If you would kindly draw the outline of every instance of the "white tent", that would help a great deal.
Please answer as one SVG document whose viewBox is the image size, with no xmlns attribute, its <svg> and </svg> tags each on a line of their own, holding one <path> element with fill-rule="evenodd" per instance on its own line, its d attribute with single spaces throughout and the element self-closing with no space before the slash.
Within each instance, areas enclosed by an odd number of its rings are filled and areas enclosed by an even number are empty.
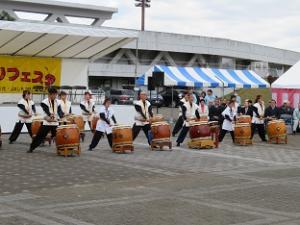
<svg viewBox="0 0 300 225">
<path fill-rule="evenodd" d="M 277 100 L 278 105 L 281 105 L 284 101 L 288 101 L 291 102 L 294 107 L 296 107 L 300 100 L 300 61 L 299 61 L 291 68 L 285 73 L 276 80 L 272 85 L 272 98 L 276 100 Z"/>
</svg>

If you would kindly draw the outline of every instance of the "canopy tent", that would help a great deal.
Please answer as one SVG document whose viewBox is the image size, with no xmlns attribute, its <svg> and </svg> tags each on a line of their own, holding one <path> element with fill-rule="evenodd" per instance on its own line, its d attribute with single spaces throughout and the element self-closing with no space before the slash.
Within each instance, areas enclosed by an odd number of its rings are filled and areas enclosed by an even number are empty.
<svg viewBox="0 0 300 225">
<path fill-rule="evenodd" d="M 231 70 L 210 68 L 190 67 L 177 67 L 156 65 L 148 70 L 147 72 L 139 77 L 136 82 L 137 85 L 147 85 L 147 81 L 146 77 L 151 76 L 153 72 L 164 72 L 164 82 L 165 86 L 197 87 L 209 87 L 213 88 L 218 87 L 241 88 L 264 88 L 269 87 L 269 84 L 257 74 L 253 71 L 249 70 Z"/>
<path fill-rule="evenodd" d="M 292 67 L 275 81 L 272 85 L 272 98 L 276 100 L 278 105 L 282 105 L 284 101 L 289 101 L 296 108 L 300 100 L 300 61 L 299 61 Z"/>
<path fill-rule="evenodd" d="M 132 31 L 127 31 L 105 28 L 77 26 L 66 24 L 49 24 L 33 22 L 7 21 L 0 21 L 0 54 L 3 55 L 23 56 L 52 57 L 84 59 L 94 60 L 103 56 L 119 48 L 137 38 L 137 33 Z"/>
</svg>

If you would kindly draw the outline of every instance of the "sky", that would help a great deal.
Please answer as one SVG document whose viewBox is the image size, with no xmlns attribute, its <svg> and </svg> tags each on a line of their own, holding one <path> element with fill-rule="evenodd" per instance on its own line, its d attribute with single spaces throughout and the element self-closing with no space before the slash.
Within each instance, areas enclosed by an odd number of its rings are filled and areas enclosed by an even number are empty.
<svg viewBox="0 0 300 225">
<path fill-rule="evenodd" d="M 151 8 L 147 9 L 146 14 L 146 30 L 169 32 L 225 38 L 259 44 L 296 51 L 300 52 L 300 0 L 184 0 L 151 0 Z M 61 1 L 100 5 L 117 7 L 119 11 L 115 14 L 111 20 L 104 23 L 105 26 L 127 28 L 140 29 L 140 8 L 134 7 L 134 0 L 61 0 Z"/>
</svg>

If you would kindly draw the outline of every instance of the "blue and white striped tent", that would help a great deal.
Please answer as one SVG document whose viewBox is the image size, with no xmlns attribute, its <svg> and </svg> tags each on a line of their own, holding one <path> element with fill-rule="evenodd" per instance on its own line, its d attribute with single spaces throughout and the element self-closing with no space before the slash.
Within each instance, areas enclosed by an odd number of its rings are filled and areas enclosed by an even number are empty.
<svg viewBox="0 0 300 225">
<path fill-rule="evenodd" d="M 164 82 L 165 86 L 197 87 L 209 87 L 213 88 L 218 87 L 241 88 L 264 88 L 269 87 L 269 84 L 257 74 L 250 70 L 235 70 L 217 69 L 211 68 L 189 67 L 177 67 L 156 65 L 149 70 L 144 74 L 137 79 L 137 84 L 141 86 L 142 84 L 147 85 L 147 77 L 152 76 L 152 72 L 164 72 Z"/>
</svg>

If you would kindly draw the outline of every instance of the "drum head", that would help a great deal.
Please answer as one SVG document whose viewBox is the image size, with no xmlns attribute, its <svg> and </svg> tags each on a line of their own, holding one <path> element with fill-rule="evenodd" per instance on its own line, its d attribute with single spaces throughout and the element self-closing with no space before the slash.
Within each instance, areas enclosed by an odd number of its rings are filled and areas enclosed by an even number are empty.
<svg viewBox="0 0 300 225">
<path fill-rule="evenodd" d="M 118 126 L 113 126 L 112 128 L 113 130 L 124 129 L 131 129 L 132 127 L 128 125 L 116 125 Z"/>
<path fill-rule="evenodd" d="M 77 125 L 73 124 L 69 125 L 61 125 L 56 128 L 58 129 L 71 128 L 78 128 Z"/>
<path fill-rule="evenodd" d="M 250 124 L 248 123 L 238 123 L 234 126 L 237 127 L 250 127 Z"/>
<path fill-rule="evenodd" d="M 155 126 L 166 125 L 170 125 L 166 122 L 155 122 L 151 124 L 151 126 Z"/>
</svg>

